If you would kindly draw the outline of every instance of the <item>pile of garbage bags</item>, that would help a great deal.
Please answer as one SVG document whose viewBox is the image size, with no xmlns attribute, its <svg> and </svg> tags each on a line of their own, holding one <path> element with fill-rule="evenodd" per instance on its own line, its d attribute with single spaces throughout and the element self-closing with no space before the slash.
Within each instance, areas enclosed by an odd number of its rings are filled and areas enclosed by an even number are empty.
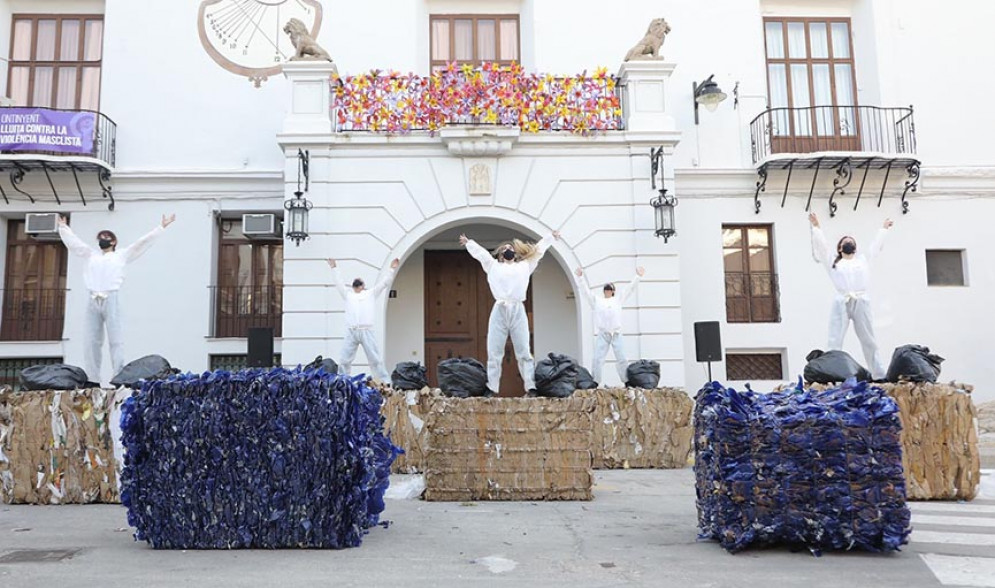
<svg viewBox="0 0 995 588">
<path fill-rule="evenodd" d="M 889 382 L 909 381 L 914 382 L 936 382 L 941 372 L 941 364 L 945 358 L 931 353 L 929 348 L 921 345 L 904 345 L 895 349 L 888 370 L 886 378 Z"/>
<path fill-rule="evenodd" d="M 654 389 L 658 387 L 660 378 L 660 363 L 650 360 L 638 360 L 628 365 L 626 372 L 626 386 L 630 388 L 650 389 Z"/>
<path fill-rule="evenodd" d="M 730 552 L 772 544 L 803 546 L 818 554 L 824 549 L 840 550 L 861 549 L 876 552 L 897 550 L 909 540 L 910 512 L 906 505 L 898 405 L 879 388 L 852 379 L 837 387 L 820 392 L 798 388 L 765 394 L 727 389 L 716 383 L 707 384 L 697 395 L 695 412 L 696 488 L 700 538 L 715 539 Z"/>
<path fill-rule="evenodd" d="M 579 367 L 576 361 L 568 356 L 550 352 L 547 357 L 536 363 L 535 374 L 536 394 L 541 397 L 566 398 L 572 395 L 578 388 Z"/>
<path fill-rule="evenodd" d="M 29 367 L 22 370 L 19 375 L 19 383 L 22 389 L 29 391 L 52 390 L 71 390 L 88 388 L 88 380 L 87 375 L 83 369 L 75 366 L 64 364 L 43 364 Z"/>
<path fill-rule="evenodd" d="M 111 381 L 112 386 L 119 387 L 137 388 L 142 380 L 164 379 L 180 371 L 173 368 L 166 359 L 158 355 L 148 355 L 126 364 L 121 370 Z"/>
<path fill-rule="evenodd" d="M 844 382 L 851 378 L 861 381 L 870 381 L 872 377 L 871 373 L 847 353 L 841 350 L 824 351 L 820 350 L 813 350 L 806 357 L 807 364 L 804 369 L 803 374 L 805 381 L 809 383 L 831 384 Z"/>
<path fill-rule="evenodd" d="M 477 360 L 472 358 L 450 358 L 439 362 L 437 367 L 439 387 L 446 396 L 461 398 L 493 396 L 496 391 L 492 391 L 487 388 L 487 371 L 485 366 Z"/>
<path fill-rule="evenodd" d="M 325 370 L 276 368 L 172 376 L 168 380 L 148 381 L 123 405 L 122 438 L 126 452 L 120 493 L 137 540 L 146 540 L 156 549 L 309 548 L 339 548 L 359 546 L 365 531 L 379 522 L 391 464 L 399 451 L 383 434 L 380 393 L 366 386 L 362 379 L 330 374 Z"/>
<path fill-rule="evenodd" d="M 394 389 L 399 390 L 420 390 L 428 386 L 427 373 L 426 367 L 417 362 L 400 362 L 396 366 L 391 375 L 391 383 Z"/>
</svg>

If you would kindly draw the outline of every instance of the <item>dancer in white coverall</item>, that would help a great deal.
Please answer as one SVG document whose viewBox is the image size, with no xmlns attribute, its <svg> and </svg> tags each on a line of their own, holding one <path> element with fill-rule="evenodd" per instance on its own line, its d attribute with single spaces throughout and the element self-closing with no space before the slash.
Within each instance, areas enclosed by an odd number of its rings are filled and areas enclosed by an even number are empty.
<svg viewBox="0 0 995 588">
<path fill-rule="evenodd" d="M 614 284 L 608 282 L 603 288 L 603 296 L 599 297 L 592 292 L 585 280 L 582 268 L 578 268 L 575 272 L 580 281 L 580 288 L 594 311 L 595 330 L 596 336 L 591 374 L 595 382 L 601 383 L 602 370 L 609 348 L 613 348 L 616 361 L 616 369 L 623 386 L 626 382 L 628 362 L 626 357 L 622 332 L 622 307 L 635 290 L 645 271 L 643 267 L 638 267 L 629 287 L 617 294 Z"/>
<path fill-rule="evenodd" d="M 358 347 L 362 346 L 369 362 L 372 375 L 384 382 L 390 382 L 390 377 L 385 368 L 374 330 L 374 321 L 376 314 L 376 298 L 391 286 L 400 259 L 394 259 L 385 275 L 379 280 L 372 290 L 366 289 L 364 280 L 357 277 L 352 281 L 351 290 L 347 288 L 334 259 L 328 259 L 328 264 L 332 269 L 337 288 L 345 301 L 345 319 L 346 331 L 339 363 L 341 372 L 349 376 Z"/>
<path fill-rule="evenodd" d="M 85 259 L 84 281 L 89 297 L 85 322 L 84 368 L 90 381 L 100 384 L 104 334 L 106 330 L 114 376 L 119 373 L 124 363 L 123 337 L 118 292 L 123 283 L 126 273 L 126 266 L 144 253 L 159 234 L 175 220 L 175 214 L 168 217 L 163 215 L 160 225 L 128 247 L 118 251 L 116 234 L 108 230 L 102 230 L 97 235 L 99 249 L 88 245 L 72 232 L 64 217 L 59 218 L 59 233 L 62 241 L 71 252 Z"/>
<path fill-rule="evenodd" d="M 841 237 L 834 250 L 829 246 L 816 215 L 812 213 L 809 218 L 811 224 L 813 255 L 816 261 L 824 265 L 837 292 L 830 314 L 828 349 L 833 350 L 842 350 L 843 340 L 851 320 L 854 324 L 854 329 L 861 344 L 865 359 L 874 379 L 882 379 L 886 374 L 886 369 L 881 360 L 873 329 L 873 322 L 869 292 L 871 279 L 870 272 L 870 262 L 881 252 L 887 231 L 894 224 L 890 219 L 885 221 L 866 253 L 858 253 L 855 238 L 848 236 Z"/>
<path fill-rule="evenodd" d="M 459 241 L 475 259 L 480 262 L 487 276 L 490 289 L 495 301 L 489 318 L 487 344 L 488 356 L 487 360 L 488 388 L 495 393 L 499 392 L 503 358 L 507 339 L 511 337 L 520 373 L 527 393 L 535 389 L 534 374 L 535 370 L 533 357 L 529 346 L 530 332 L 524 304 L 531 275 L 537 267 L 539 262 L 552 243 L 550 238 L 544 238 L 534 245 L 517 240 L 500 245 L 493 254 L 464 235 L 460 235 Z M 559 232 L 553 231 L 552 238 L 559 239 Z"/>
</svg>

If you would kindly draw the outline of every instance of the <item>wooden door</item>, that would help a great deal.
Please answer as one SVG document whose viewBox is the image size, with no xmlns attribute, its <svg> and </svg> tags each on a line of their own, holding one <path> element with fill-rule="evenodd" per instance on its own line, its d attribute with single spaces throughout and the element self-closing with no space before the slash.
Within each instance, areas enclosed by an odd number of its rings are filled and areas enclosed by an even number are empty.
<svg viewBox="0 0 995 588">
<path fill-rule="evenodd" d="M 425 251 L 425 353 L 429 382 L 432 387 L 438 386 L 437 368 L 439 361 L 453 357 L 472 357 L 487 365 L 487 332 L 489 317 L 494 301 L 487 284 L 486 276 L 479 263 L 463 250 L 457 251 Z M 518 370 L 511 339 L 506 344 L 499 396 L 523 396 L 524 384 Z M 532 331 L 532 292 L 530 283 L 526 303 L 526 309 L 530 326 L 530 348 L 533 348 Z"/>
</svg>

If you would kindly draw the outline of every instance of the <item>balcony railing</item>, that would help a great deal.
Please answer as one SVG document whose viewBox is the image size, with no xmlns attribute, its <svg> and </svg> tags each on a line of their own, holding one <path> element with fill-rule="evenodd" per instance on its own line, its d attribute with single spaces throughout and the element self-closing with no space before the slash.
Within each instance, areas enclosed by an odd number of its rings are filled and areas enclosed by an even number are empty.
<svg viewBox="0 0 995 588">
<path fill-rule="evenodd" d="M 282 337 L 282 286 L 216 286 L 211 288 L 215 302 L 215 315 L 213 337 L 220 338 L 246 338 L 250 327 L 273 327 L 275 337 Z"/>
<path fill-rule="evenodd" d="M 116 164 L 116 124 L 104 114 L 96 111 L 25 107 L 0 107 L 0 153 L 16 155 L 39 155 L 68 162 L 81 158 L 91 158 L 101 162 L 105 168 L 114 168 Z"/>
<path fill-rule="evenodd" d="M 780 322 L 779 303 L 779 288 L 777 274 L 753 272 L 725 272 L 725 283 L 727 322 L 733 323 Z"/>
<path fill-rule="evenodd" d="M 2 316 L 0 316 L 0 341 L 60 341 L 63 337 L 66 289 L 35 289 L 7 289 L 2 291 Z"/>
<path fill-rule="evenodd" d="M 366 131 L 393 134 L 401 134 L 417 131 L 435 132 L 448 125 L 468 124 L 519 127 L 523 132 L 562 131 L 585 134 L 622 129 L 621 90 L 616 79 L 601 68 L 592 75 L 584 74 L 568 77 L 524 73 L 519 65 L 503 66 L 488 64 L 479 67 L 453 65 L 430 76 L 377 71 L 344 78 L 341 83 L 332 86 L 332 114 L 337 132 Z"/>
<path fill-rule="evenodd" d="M 777 154 L 806 154 L 824 152 L 856 152 L 894 156 L 913 156 L 916 152 L 916 141 L 912 107 L 838 106 L 816 106 L 803 108 L 771 108 L 758 115 L 751 123 L 751 137 L 753 160 L 755 164 Z"/>
</svg>

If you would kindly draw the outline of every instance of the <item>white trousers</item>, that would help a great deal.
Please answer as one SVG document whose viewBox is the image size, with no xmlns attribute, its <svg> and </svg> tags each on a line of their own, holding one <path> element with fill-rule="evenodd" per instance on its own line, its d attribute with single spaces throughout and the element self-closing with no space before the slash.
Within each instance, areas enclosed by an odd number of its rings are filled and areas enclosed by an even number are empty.
<svg viewBox="0 0 995 588">
<path fill-rule="evenodd" d="M 839 295 L 834 302 L 830 315 L 828 349 L 833 350 L 841 350 L 844 338 L 849 326 L 850 321 L 853 321 L 855 332 L 861 345 L 867 366 L 875 379 L 885 378 L 887 368 L 883 366 L 875 339 L 870 301 L 863 298 L 847 298 Z"/>
<path fill-rule="evenodd" d="M 359 346 L 362 346 L 370 366 L 371 375 L 385 382 L 390 382 L 390 377 L 384 367 L 378 344 L 373 329 L 349 328 L 346 331 L 339 363 L 341 372 L 347 375 L 351 374 L 351 368 Z"/>
<path fill-rule="evenodd" d="M 493 307 L 489 320 L 487 342 L 488 359 L 487 357 L 488 388 L 495 393 L 499 392 L 503 360 L 506 342 L 510 334 L 518 364 L 519 371 L 524 382 L 526 391 L 533 390 L 535 386 L 534 377 L 535 367 L 529 344 L 530 335 L 528 321 L 524 303 L 497 302 Z"/>
<path fill-rule="evenodd" d="M 90 381 L 101 384 L 102 351 L 105 329 L 108 338 L 113 371 L 112 378 L 118 374 L 122 368 L 124 363 L 123 337 L 119 303 L 117 291 L 106 293 L 106 297 L 99 297 L 91 293 L 85 319 L 86 342 L 84 346 L 84 356 L 85 370 Z"/>
<path fill-rule="evenodd" d="M 603 332 L 599 332 L 595 337 L 594 358 L 591 373 L 595 382 L 602 384 L 602 371 L 609 349 L 613 349 L 616 362 L 616 369 L 623 387 L 626 383 L 628 362 L 625 353 L 623 337 L 621 333 Z"/>
</svg>

